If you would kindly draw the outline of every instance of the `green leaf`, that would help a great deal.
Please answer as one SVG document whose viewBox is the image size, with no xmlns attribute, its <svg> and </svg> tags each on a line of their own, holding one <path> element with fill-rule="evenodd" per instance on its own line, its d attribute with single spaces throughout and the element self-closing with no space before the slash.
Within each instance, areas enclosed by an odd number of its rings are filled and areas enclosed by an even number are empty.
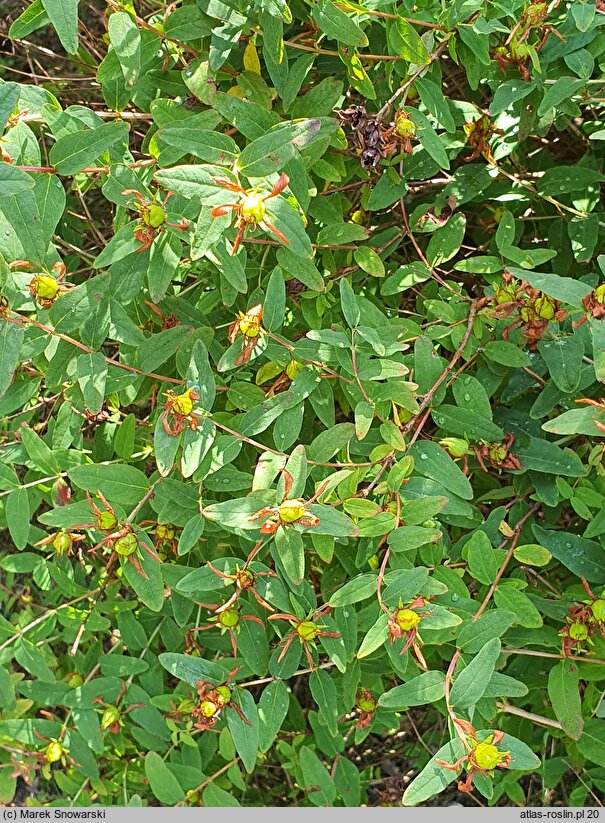
<svg viewBox="0 0 605 823">
<path fill-rule="evenodd" d="M 141 601 L 153 612 L 159 612 L 164 604 L 164 585 L 161 570 L 161 563 L 140 546 L 138 550 L 138 562 L 144 574 L 136 569 L 130 560 L 122 561 L 124 576 Z M 139 539 L 151 548 L 151 544 L 146 535 L 138 534 Z"/>
<path fill-rule="evenodd" d="M 499 584 L 494 593 L 494 602 L 500 608 L 514 613 L 516 617 L 516 622 L 527 628 L 540 628 L 543 624 L 543 619 L 538 610 L 527 595 L 517 589 L 512 585 L 505 583 Z"/>
<path fill-rule="evenodd" d="M 259 719 L 256 704 L 251 693 L 244 689 L 239 689 L 232 692 L 232 698 L 240 707 L 247 722 L 243 721 L 235 710 L 226 709 L 228 726 L 231 733 L 236 750 L 247 772 L 252 773 L 255 767 L 259 746 Z"/>
<path fill-rule="evenodd" d="M 307 450 L 309 460 L 319 463 L 327 462 L 338 452 L 346 446 L 354 435 L 355 431 L 354 425 L 350 423 L 343 423 L 335 426 L 330 429 L 320 433 L 312 442 Z"/>
<path fill-rule="evenodd" d="M 546 114 L 551 108 L 555 108 L 561 103 L 570 99 L 574 93 L 584 85 L 584 81 L 573 77 L 564 76 L 556 79 L 554 83 L 548 87 L 546 92 L 538 108 L 538 117 Z M 557 192 L 547 192 L 553 194 Z"/>
<path fill-rule="evenodd" d="M 498 638 L 490 639 L 464 669 L 455 677 L 450 696 L 450 705 L 456 709 L 468 709 L 476 704 L 482 697 L 492 677 L 500 654 L 501 644 Z"/>
<path fill-rule="evenodd" d="M 582 706 L 579 688 L 579 677 L 577 664 L 572 661 L 560 661 L 550 670 L 548 680 L 548 694 L 555 716 L 568 736 L 577 741 L 581 737 L 584 723 L 582 715 Z"/>
<path fill-rule="evenodd" d="M 334 783 L 327 770 L 310 747 L 304 745 L 300 748 L 299 757 L 304 784 L 303 789 L 309 802 L 317 806 L 331 806 L 336 798 L 336 790 Z"/>
<path fill-rule="evenodd" d="M 0 88 L 0 128 L 4 129 L 9 118 L 17 105 L 20 94 L 20 88 L 18 84 L 13 82 L 4 82 Z"/>
<path fill-rule="evenodd" d="M 574 335 L 563 338 L 558 338 L 551 341 L 540 341 L 538 348 L 541 355 L 556 386 L 563 392 L 571 393 L 576 391 L 580 383 L 584 352 L 584 348 L 578 336 Z"/>
<path fill-rule="evenodd" d="M 70 54 L 75 54 L 78 49 L 78 8 L 79 0 L 42 0 L 42 4 L 49 19 L 56 31 L 62 46 Z"/>
<path fill-rule="evenodd" d="M 234 796 L 232 792 L 227 791 L 219 786 L 214 781 L 205 787 L 202 794 L 202 798 L 204 807 L 213 808 L 217 808 L 240 807 L 240 804 Z"/>
<path fill-rule="evenodd" d="M 31 513 L 27 489 L 20 488 L 11 490 L 6 499 L 5 515 L 8 528 L 11 537 L 15 545 L 18 549 L 22 549 L 27 545 L 30 528 L 30 519 Z"/>
<path fill-rule="evenodd" d="M 359 26 L 330 0 L 322 0 L 313 6 L 312 15 L 320 30 L 325 33 L 328 37 L 348 46 L 359 47 L 364 47 L 368 45 L 368 38 Z"/>
<path fill-rule="evenodd" d="M 440 765 L 436 762 L 440 760 L 450 764 L 457 762 L 459 758 L 465 754 L 466 750 L 461 740 L 456 738 L 440 748 L 423 769 L 412 781 L 406 789 L 402 798 L 402 806 L 416 806 L 433 797 L 444 790 L 456 778 L 457 772 Z"/>
<path fill-rule="evenodd" d="M 258 704 L 259 730 L 259 750 L 264 753 L 270 749 L 282 725 L 290 704 L 289 692 L 283 680 L 278 679 L 270 682 L 263 691 Z"/>
<path fill-rule="evenodd" d="M 450 110 L 449 105 L 439 85 L 426 77 L 418 77 L 414 83 L 423 104 L 435 118 L 440 125 L 449 133 L 455 132 L 456 126 Z"/>
<path fill-rule="evenodd" d="M 158 417 L 154 431 L 153 449 L 158 470 L 163 477 L 167 476 L 173 468 L 178 450 L 181 445 L 183 438 L 182 434 L 173 435 L 166 432 L 161 417 Z"/>
<path fill-rule="evenodd" d="M 152 372 L 164 363 L 178 351 L 184 343 L 190 332 L 189 328 L 179 325 L 174 327 L 166 329 L 148 338 L 138 347 L 139 367 L 144 373 Z"/>
<path fill-rule="evenodd" d="M 129 464 L 112 466 L 95 464 L 79 466 L 70 470 L 69 475 L 73 483 L 79 488 L 94 492 L 100 491 L 109 499 L 124 505 L 134 505 L 142 499 L 149 489 L 149 481 L 142 471 Z"/>
<path fill-rule="evenodd" d="M 80 355 L 77 361 L 77 378 L 87 409 L 93 414 L 98 414 L 103 406 L 108 369 L 104 356 L 99 351 L 91 354 L 87 353 Z"/>
<path fill-rule="evenodd" d="M 572 192 L 580 192 L 588 187 L 605 180 L 605 175 L 589 167 L 577 165 L 573 166 L 558 165 L 546 171 L 538 184 L 538 188 L 541 194 L 555 197 Z M 583 81 L 574 81 L 584 85 Z"/>
<path fill-rule="evenodd" d="M 383 646 L 387 639 L 388 635 L 387 623 L 389 618 L 387 614 L 381 612 L 378 618 L 365 635 L 357 652 L 357 658 L 361 659 L 368 656 Z"/>
<path fill-rule="evenodd" d="M 528 445 L 516 446 L 513 450 L 520 461 L 523 468 L 529 470 L 550 474 L 572 477 L 583 477 L 589 472 L 578 456 L 569 449 L 563 449 L 544 439 L 531 437 Z"/>
<path fill-rule="evenodd" d="M 356 328 L 360 321 L 360 312 L 356 302 L 355 294 L 347 280 L 343 278 L 340 282 L 340 295 L 342 312 L 348 325 L 352 328 Z"/>
<path fill-rule="evenodd" d="M 374 594 L 377 588 L 377 575 L 373 574 L 361 574 L 346 583 L 331 596 L 329 602 L 332 607 L 343 606 L 363 601 Z"/>
<path fill-rule="evenodd" d="M 448 261 L 458 253 L 464 238 L 466 227 L 466 219 L 465 215 L 461 213 L 457 213 L 449 219 L 445 225 L 439 228 L 433 233 L 428 246 L 426 255 L 429 262 L 432 266 L 439 266 Z"/>
<path fill-rule="evenodd" d="M 336 686 L 331 676 L 324 670 L 318 669 L 310 674 L 309 679 L 309 686 L 313 699 L 317 706 L 323 721 L 333 735 L 338 735 L 338 703 Z"/>
<path fill-rule="evenodd" d="M 132 16 L 125 12 L 116 12 L 109 15 L 108 30 L 110 42 L 119 60 L 127 86 L 134 86 L 138 78 L 141 65 L 141 35 L 140 30 Z"/>
<path fill-rule="evenodd" d="M 513 368 L 526 367 L 531 366 L 531 361 L 526 353 L 513 344 L 503 340 L 488 342 L 484 349 L 485 355 L 488 359 L 501 365 L 508 366 Z"/>
<path fill-rule="evenodd" d="M 446 451 L 433 441 L 427 441 L 414 444 L 408 454 L 414 458 L 416 471 L 424 476 L 442 483 L 453 493 L 464 499 L 471 500 L 473 496 L 473 490 L 467 477 Z"/>
<path fill-rule="evenodd" d="M 495 552 L 485 532 L 481 531 L 475 531 L 465 545 L 468 567 L 471 575 L 484 584 L 490 584 L 495 580 L 499 567 L 499 563 Z"/>
<path fill-rule="evenodd" d="M 22 326 L 10 323 L 0 318 L 0 398 L 4 395 L 11 383 L 16 368 L 19 361 L 19 357 L 25 333 L 25 330 Z"/>
<path fill-rule="evenodd" d="M 583 733 L 577 742 L 577 746 L 580 753 L 590 761 L 600 766 L 605 762 L 605 720 L 594 718 L 585 719 Z"/>
<path fill-rule="evenodd" d="M 49 154 L 50 162 L 60 175 L 72 175 L 82 171 L 85 167 L 93 165 L 99 156 L 118 142 L 128 142 L 129 127 L 127 123 L 122 122 L 103 123 L 94 129 L 89 129 L 68 134 L 58 140 L 52 147 Z"/>
<path fill-rule="evenodd" d="M 449 160 L 443 144 L 440 138 L 430 124 L 427 118 L 417 108 L 404 107 L 404 109 L 417 128 L 416 137 L 428 154 L 433 158 L 440 168 L 445 169 L 449 169 Z"/>
<path fill-rule="evenodd" d="M 12 24 L 9 29 L 8 35 L 11 39 L 16 40 L 22 39 L 50 22 L 47 14 L 42 4 L 41 0 L 34 0 L 20 15 Z"/>
<path fill-rule="evenodd" d="M 289 579 L 296 584 L 300 583 L 304 577 L 305 567 L 305 559 L 303 542 L 301 534 L 293 529 L 280 526 L 274 536 L 275 550 Z"/>
<path fill-rule="evenodd" d="M 175 776 L 170 770 L 160 755 L 153 751 L 149 751 L 145 757 L 145 774 L 149 782 L 150 787 L 154 795 L 163 805 L 169 806 L 173 806 L 184 800 L 184 792 Z"/>
<path fill-rule="evenodd" d="M 489 420 L 481 418 L 464 409 L 449 405 L 443 404 L 436 410 L 432 412 L 433 419 L 440 428 L 444 429 L 447 433 L 476 440 L 484 440 L 490 442 L 501 440 L 504 435 L 502 429 Z"/>
<path fill-rule="evenodd" d="M 199 158 L 206 163 L 217 163 L 221 165 L 230 165 L 234 163 L 239 150 L 234 140 L 227 135 L 217 132 L 197 128 L 186 123 L 164 127 L 157 132 L 156 137 L 168 145 Z"/>
<path fill-rule="evenodd" d="M 281 268 L 277 267 L 272 271 L 266 289 L 265 300 L 263 306 L 263 325 L 269 332 L 277 332 L 282 325 L 284 321 L 286 302 L 286 292 L 283 274 Z"/>
<path fill-rule="evenodd" d="M 605 551 L 600 544 L 592 540 L 588 540 L 571 533 L 552 530 L 545 530 L 534 523 L 532 530 L 537 541 L 550 552 L 554 558 L 579 577 L 583 577 L 591 582 L 600 583 L 605 583 Z"/>
<path fill-rule="evenodd" d="M 440 538 L 442 533 L 437 529 L 418 526 L 402 526 L 389 533 L 388 542 L 393 551 L 398 552 L 402 552 L 411 551 L 429 543 L 434 543 Z"/>
<path fill-rule="evenodd" d="M 427 671 L 401 685 L 394 687 L 380 696 L 378 703 L 385 708 L 401 710 L 408 707 L 424 705 L 438 701 L 445 695 L 445 676 L 443 672 L 437 671 Z"/>
<path fill-rule="evenodd" d="M 417 66 L 427 65 L 430 61 L 430 56 L 422 40 L 412 25 L 400 16 L 395 22 L 394 29 L 391 33 L 391 41 L 399 56 L 410 63 Z"/>
<path fill-rule="evenodd" d="M 605 324 L 592 318 L 590 324 L 593 347 L 593 353 L 594 369 L 597 380 L 601 382 L 605 382 Z"/>
<path fill-rule="evenodd" d="M 384 277 L 385 273 L 385 267 L 383 262 L 379 255 L 374 250 L 367 246 L 363 246 L 356 249 L 353 254 L 354 259 L 358 266 L 364 271 L 376 277 Z"/>
<path fill-rule="evenodd" d="M 2 197 L 16 195 L 34 188 L 35 183 L 31 175 L 16 167 L 4 162 L 0 162 L 0 184 Z"/>
<path fill-rule="evenodd" d="M 0 197 L 0 210 L 16 234 L 22 247 L 27 249 L 28 259 L 36 263 L 42 263 L 45 259 L 51 235 L 54 229 L 54 224 L 48 232 L 47 227 L 42 220 L 36 188 L 22 191 L 17 195 Z M 58 213 L 57 218 L 61 217 Z"/>
<path fill-rule="evenodd" d="M 273 173 L 281 171 L 285 164 L 313 140 L 320 130 L 322 123 L 321 119 L 309 119 L 274 126 L 267 134 L 249 143 L 239 156 L 238 167 L 248 177 L 263 177 Z"/>
<path fill-rule="evenodd" d="M 320 521 L 318 525 L 312 528 L 312 533 L 320 535 L 323 534 L 335 537 L 353 537 L 359 535 L 359 530 L 355 523 L 345 514 L 331 507 L 317 504 L 312 504 L 307 507 L 310 513 L 318 517 Z"/>
<path fill-rule="evenodd" d="M 513 553 L 515 558 L 521 563 L 533 566 L 543 566 L 548 564 L 552 560 L 552 555 L 548 550 L 537 544 L 526 544 L 515 548 Z"/>
<path fill-rule="evenodd" d="M 56 457 L 52 450 L 33 429 L 24 426 L 21 430 L 21 440 L 29 457 L 39 470 L 47 475 L 59 474 L 59 465 Z"/>
<path fill-rule="evenodd" d="M 591 406 L 586 406 L 569 410 L 542 424 L 542 429 L 547 432 L 560 435 L 565 435 L 582 434 L 594 437 L 603 437 L 605 433 L 600 430 L 596 424 L 597 421 L 601 422 L 600 416 L 603 412 Z"/>
<path fill-rule="evenodd" d="M 480 651 L 486 643 L 495 638 L 501 637 L 510 627 L 515 619 L 515 615 L 511 612 L 499 609 L 493 609 L 484 613 L 475 621 L 470 621 L 464 624 L 458 633 L 457 646 L 464 653 L 474 654 Z"/>
<path fill-rule="evenodd" d="M 595 5 L 589 2 L 574 2 L 571 6 L 571 13 L 578 30 L 584 32 L 589 30 L 595 17 L 596 9 Z"/>
<path fill-rule="evenodd" d="M 206 681 L 214 685 L 220 685 L 227 682 L 229 674 L 228 669 L 220 664 L 189 655 L 170 653 L 163 653 L 158 656 L 160 664 L 172 675 L 194 687 L 198 682 Z"/>
</svg>

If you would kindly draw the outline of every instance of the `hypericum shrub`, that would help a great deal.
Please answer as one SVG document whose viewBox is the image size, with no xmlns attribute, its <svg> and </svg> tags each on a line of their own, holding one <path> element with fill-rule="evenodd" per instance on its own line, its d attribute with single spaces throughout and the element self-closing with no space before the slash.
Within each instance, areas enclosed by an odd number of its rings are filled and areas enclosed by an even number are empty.
<svg viewBox="0 0 605 823">
<path fill-rule="evenodd" d="M 79 4 L 65 0 L 36 0 L 12 18 L 0 73 L 0 609 L 0 800 L 3 804 L 330 805 L 451 803 L 472 792 L 475 802 L 494 805 L 591 804 L 605 791 L 605 481 L 602 461 L 605 418 L 605 259 L 603 242 L 605 5 L 593 2 L 322 0 L 227 0 Z"/>
</svg>

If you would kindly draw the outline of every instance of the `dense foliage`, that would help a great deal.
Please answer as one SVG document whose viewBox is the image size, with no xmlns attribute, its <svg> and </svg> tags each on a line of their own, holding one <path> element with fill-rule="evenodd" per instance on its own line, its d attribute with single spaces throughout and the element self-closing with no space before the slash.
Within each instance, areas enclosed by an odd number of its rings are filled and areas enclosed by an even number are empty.
<svg viewBox="0 0 605 823">
<path fill-rule="evenodd" d="M 10 22 L 0 89 L 0 528 L 0 801 L 5 804 L 330 805 L 450 803 L 597 805 L 605 787 L 605 474 L 602 463 L 605 411 L 605 261 L 603 246 L 605 5 L 595 1 L 375 0 L 201 0 L 80 3 L 75 0 L 35 0 Z"/>
</svg>

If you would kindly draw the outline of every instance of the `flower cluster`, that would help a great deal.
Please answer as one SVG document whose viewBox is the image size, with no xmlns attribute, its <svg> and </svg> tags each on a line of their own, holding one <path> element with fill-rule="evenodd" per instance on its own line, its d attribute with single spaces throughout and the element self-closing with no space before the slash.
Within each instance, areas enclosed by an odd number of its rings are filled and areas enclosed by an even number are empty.
<svg viewBox="0 0 605 823">
<path fill-rule="evenodd" d="M 495 291 L 492 303 L 494 316 L 500 319 L 509 317 L 516 312 L 517 318 L 503 330 L 502 336 L 506 341 L 512 328 L 520 328 L 523 335 L 527 340 L 530 348 L 535 348 L 551 321 L 562 322 L 567 316 L 567 312 L 561 308 L 559 301 L 532 287 L 526 282 L 516 284 L 510 273 L 504 272 L 501 284 Z"/>
</svg>

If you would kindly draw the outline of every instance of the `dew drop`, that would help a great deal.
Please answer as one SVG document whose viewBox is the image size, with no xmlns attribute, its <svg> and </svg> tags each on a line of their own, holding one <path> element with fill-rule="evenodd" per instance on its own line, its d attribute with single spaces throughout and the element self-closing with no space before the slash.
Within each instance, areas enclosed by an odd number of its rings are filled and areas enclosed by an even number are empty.
<svg viewBox="0 0 605 823">
<path fill-rule="evenodd" d="M 424 460 L 428 459 L 428 455 L 424 453 L 421 453 L 420 455 L 420 459 L 423 460 Z"/>
<path fill-rule="evenodd" d="M 471 395 L 467 393 L 468 394 L 464 394 L 464 398 L 465 402 L 470 402 L 472 398 L 471 399 Z"/>
<path fill-rule="evenodd" d="M 565 547 L 569 549 L 572 547 L 572 543 L 570 542 L 566 542 Z"/>
<path fill-rule="evenodd" d="M 451 597 L 451 601 L 453 602 L 457 602 L 459 599 L 459 595 L 456 593 L 452 593 Z"/>
</svg>

